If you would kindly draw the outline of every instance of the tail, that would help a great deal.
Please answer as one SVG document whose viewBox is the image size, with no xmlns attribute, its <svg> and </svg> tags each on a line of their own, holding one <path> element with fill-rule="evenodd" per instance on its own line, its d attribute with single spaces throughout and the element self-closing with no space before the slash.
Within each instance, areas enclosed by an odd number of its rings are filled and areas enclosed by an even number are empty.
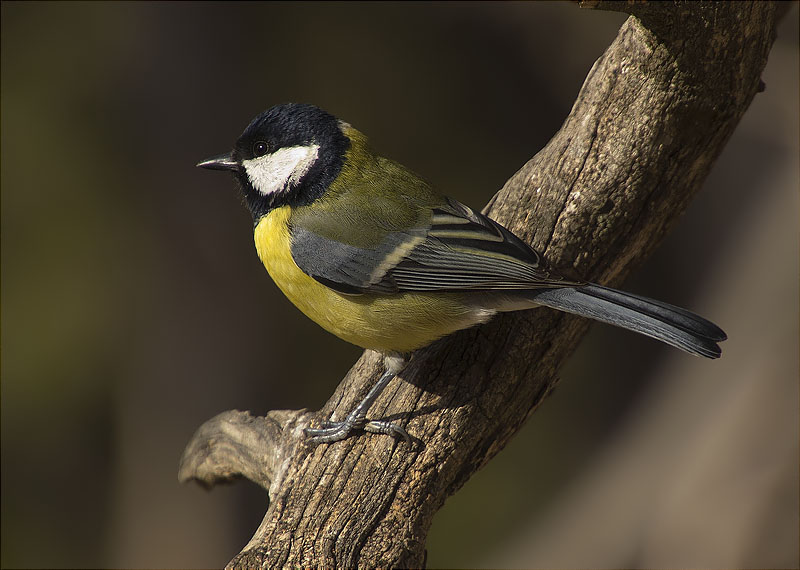
<svg viewBox="0 0 800 570">
<path fill-rule="evenodd" d="M 537 290 L 532 297 L 537 304 L 587 317 L 646 335 L 693 354 L 710 358 L 718 358 L 721 354 L 721 350 L 717 343 L 726 339 L 726 335 L 719 327 L 707 320 L 684 309 L 658 301 L 593 284 L 582 286 Z"/>
</svg>

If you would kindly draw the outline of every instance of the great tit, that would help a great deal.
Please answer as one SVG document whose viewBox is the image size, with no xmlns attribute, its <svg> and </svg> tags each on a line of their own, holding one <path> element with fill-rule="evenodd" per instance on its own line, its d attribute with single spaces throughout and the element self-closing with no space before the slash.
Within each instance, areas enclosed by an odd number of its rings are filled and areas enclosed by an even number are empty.
<svg viewBox="0 0 800 570">
<path fill-rule="evenodd" d="M 289 103 L 275 106 L 254 118 L 237 141 L 232 152 L 199 162 L 199 168 L 232 171 L 254 220 L 255 250 L 275 283 L 300 310 L 325 329 L 350 343 L 383 353 L 386 372 L 344 421 L 327 422 L 319 429 L 305 429 L 312 443 L 339 441 L 358 430 L 409 437 L 403 428 L 385 421 L 367 419 L 367 411 L 391 379 L 403 369 L 408 354 L 458 330 L 484 323 L 497 313 L 546 306 L 619 326 L 657 339 L 695 355 L 716 359 L 722 353 L 717 343 L 727 337 L 718 326 L 686 310 L 668 304 L 586 282 L 566 278 L 549 269 L 541 255 L 501 225 L 453 199 L 442 196 L 408 168 L 374 153 L 362 132 L 313 105 Z"/>
</svg>

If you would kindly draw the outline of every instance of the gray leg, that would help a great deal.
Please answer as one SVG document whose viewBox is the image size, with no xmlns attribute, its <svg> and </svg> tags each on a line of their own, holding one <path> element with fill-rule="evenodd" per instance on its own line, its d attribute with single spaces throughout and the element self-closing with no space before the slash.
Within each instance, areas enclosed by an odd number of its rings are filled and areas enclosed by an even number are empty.
<svg viewBox="0 0 800 570">
<path fill-rule="evenodd" d="M 335 442 L 346 438 L 355 430 L 363 430 L 367 432 L 392 435 L 402 437 L 406 442 L 411 443 L 411 438 L 405 429 L 387 421 L 377 420 L 368 420 L 366 416 L 369 409 L 392 379 L 405 367 L 405 360 L 397 355 L 386 355 L 385 360 L 386 370 L 364 398 L 348 416 L 343 421 L 335 422 L 325 422 L 321 428 L 305 428 L 305 432 L 309 437 L 309 441 L 314 444 Z"/>
</svg>

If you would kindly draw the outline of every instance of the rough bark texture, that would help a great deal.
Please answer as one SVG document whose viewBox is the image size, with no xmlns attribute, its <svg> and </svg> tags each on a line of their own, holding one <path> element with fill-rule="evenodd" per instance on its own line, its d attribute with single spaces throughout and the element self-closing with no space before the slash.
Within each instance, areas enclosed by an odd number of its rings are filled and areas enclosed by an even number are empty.
<svg viewBox="0 0 800 570">
<path fill-rule="evenodd" d="M 425 540 L 432 518 L 444 501 L 506 444 L 557 382 L 557 369 L 575 348 L 589 321 L 544 309 L 500 316 L 484 326 L 452 335 L 415 354 L 400 380 L 394 380 L 371 410 L 370 417 L 398 420 L 418 440 L 414 448 L 386 436 L 364 435 L 330 445 L 307 446 L 301 430 L 310 421 L 342 416 L 358 402 L 382 371 L 381 358 L 369 351 L 356 363 L 321 412 L 276 411 L 261 419 L 239 412 L 225 412 L 203 425 L 187 448 L 181 465 L 180 480 L 196 480 L 205 485 L 244 476 L 269 489 L 270 505 L 256 534 L 228 567 L 420 567 L 425 565 Z M 632 13 L 605 54 L 593 66 L 564 125 L 547 146 L 516 173 L 486 208 L 486 212 L 544 253 L 551 264 L 597 282 L 616 285 L 654 249 L 703 182 L 715 160 L 756 93 L 772 42 L 780 6 L 770 2 L 736 3 L 592 3 L 588 6 Z"/>
</svg>

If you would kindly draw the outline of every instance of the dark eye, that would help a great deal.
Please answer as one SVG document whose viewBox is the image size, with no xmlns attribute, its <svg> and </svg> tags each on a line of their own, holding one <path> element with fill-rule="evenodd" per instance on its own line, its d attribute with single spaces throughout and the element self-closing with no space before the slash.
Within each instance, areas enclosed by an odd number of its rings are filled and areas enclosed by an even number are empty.
<svg viewBox="0 0 800 570">
<path fill-rule="evenodd" d="M 253 153 L 254 157 L 259 157 L 267 154 L 269 150 L 269 146 L 267 142 L 259 141 L 253 144 Z"/>
</svg>

